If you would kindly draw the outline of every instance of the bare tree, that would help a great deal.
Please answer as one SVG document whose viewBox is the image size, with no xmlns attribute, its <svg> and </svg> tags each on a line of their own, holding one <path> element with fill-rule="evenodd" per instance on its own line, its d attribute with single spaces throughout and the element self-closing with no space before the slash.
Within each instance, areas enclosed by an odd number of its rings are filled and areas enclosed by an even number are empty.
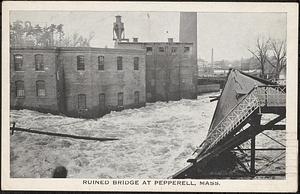
<svg viewBox="0 0 300 194">
<path fill-rule="evenodd" d="M 255 49 L 253 50 L 248 49 L 258 61 L 261 69 L 261 77 L 265 78 L 265 66 L 268 61 L 268 57 L 269 45 L 270 40 L 263 40 L 263 39 L 258 37 L 256 41 Z"/>
<path fill-rule="evenodd" d="M 279 75 L 282 69 L 286 67 L 286 41 L 284 40 L 276 40 L 274 39 L 270 41 L 270 49 L 273 54 L 274 63 L 273 61 L 271 62 L 268 58 L 267 60 L 268 62 L 274 69 L 275 78 L 278 79 L 279 77 Z"/>
</svg>

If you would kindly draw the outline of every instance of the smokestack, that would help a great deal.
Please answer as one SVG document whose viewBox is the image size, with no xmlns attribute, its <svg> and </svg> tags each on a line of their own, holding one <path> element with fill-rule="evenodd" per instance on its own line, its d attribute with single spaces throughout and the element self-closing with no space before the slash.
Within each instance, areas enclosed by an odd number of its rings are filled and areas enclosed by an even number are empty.
<svg viewBox="0 0 300 194">
<path fill-rule="evenodd" d="M 179 41 L 182 42 L 193 43 L 193 47 L 192 51 L 193 53 L 193 57 L 195 60 L 195 64 L 197 61 L 197 12 L 180 12 L 180 24 Z"/>
</svg>

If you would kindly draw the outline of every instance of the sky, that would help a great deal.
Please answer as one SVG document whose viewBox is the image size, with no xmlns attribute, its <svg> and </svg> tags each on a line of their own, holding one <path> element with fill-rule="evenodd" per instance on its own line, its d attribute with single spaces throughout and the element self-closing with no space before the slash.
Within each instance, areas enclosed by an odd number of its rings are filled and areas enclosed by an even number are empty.
<svg viewBox="0 0 300 194">
<path fill-rule="evenodd" d="M 92 32 L 96 34 L 91 43 L 91 47 L 113 47 L 112 32 L 112 26 L 116 15 L 121 15 L 125 26 L 125 36 L 132 41 L 132 37 L 138 37 L 140 42 L 145 41 L 167 41 L 168 38 L 174 38 L 174 42 L 179 40 L 179 12 L 107 12 L 51 11 L 10 11 L 10 22 L 18 20 L 27 21 L 31 21 L 32 25 L 40 24 L 41 26 L 53 24 L 63 24 L 64 31 L 66 35 L 70 35 L 76 32 L 86 37 Z M 197 19 L 198 57 L 210 61 L 211 57 L 211 49 L 214 48 L 214 60 L 238 60 L 243 58 L 252 57 L 247 48 L 254 48 L 257 37 L 284 39 L 286 38 L 286 13 L 197 13 Z"/>
</svg>

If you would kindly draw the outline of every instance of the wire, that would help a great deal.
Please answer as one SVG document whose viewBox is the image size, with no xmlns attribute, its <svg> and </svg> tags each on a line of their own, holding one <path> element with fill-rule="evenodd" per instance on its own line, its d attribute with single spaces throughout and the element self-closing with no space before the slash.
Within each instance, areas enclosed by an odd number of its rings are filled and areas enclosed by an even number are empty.
<svg viewBox="0 0 300 194">
<path fill-rule="evenodd" d="M 261 134 L 262 134 L 274 141 L 279 144 L 283 146 L 284 148 L 285 146 L 285 145 L 276 140 L 268 135 L 266 135 L 266 134 L 262 132 Z"/>
</svg>

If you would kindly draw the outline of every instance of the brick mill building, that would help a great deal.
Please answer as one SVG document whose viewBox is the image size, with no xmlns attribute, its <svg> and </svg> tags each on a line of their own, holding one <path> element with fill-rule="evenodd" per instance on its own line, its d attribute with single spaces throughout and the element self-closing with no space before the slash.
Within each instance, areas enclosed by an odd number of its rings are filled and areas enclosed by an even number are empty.
<svg viewBox="0 0 300 194">
<path fill-rule="evenodd" d="M 46 112 L 61 113 L 71 116 L 93 117 L 100 116 L 112 110 L 118 110 L 126 108 L 145 106 L 145 55 L 143 50 L 125 49 L 91 48 L 77 48 L 11 48 L 10 86 L 11 90 L 10 94 L 10 104 L 12 108 L 27 108 Z"/>
<path fill-rule="evenodd" d="M 124 37 L 124 25 L 121 21 L 121 17 L 117 16 L 113 28 L 114 32 L 115 48 L 58 47 L 44 48 L 10 48 L 10 108 L 26 108 L 45 112 L 62 113 L 69 116 L 80 117 L 99 117 L 111 111 L 144 106 L 146 102 L 177 100 L 184 98 L 193 99 L 197 97 L 196 89 L 197 83 L 197 49 L 196 45 L 197 39 L 197 25 L 196 13 L 182 13 L 180 19 L 180 42 L 174 42 L 171 38 L 166 42 L 138 42 L 137 37 L 131 42 Z"/>
<path fill-rule="evenodd" d="M 142 49 L 146 50 L 146 98 L 147 102 L 165 101 L 174 100 L 179 100 L 183 98 L 194 99 L 197 97 L 196 89 L 197 75 L 197 66 L 193 64 L 192 49 L 193 51 L 193 43 L 173 42 L 173 39 L 169 38 L 168 42 L 137 42 L 136 37 L 133 42 L 119 42 L 116 44 L 116 48 L 133 49 Z"/>
</svg>

